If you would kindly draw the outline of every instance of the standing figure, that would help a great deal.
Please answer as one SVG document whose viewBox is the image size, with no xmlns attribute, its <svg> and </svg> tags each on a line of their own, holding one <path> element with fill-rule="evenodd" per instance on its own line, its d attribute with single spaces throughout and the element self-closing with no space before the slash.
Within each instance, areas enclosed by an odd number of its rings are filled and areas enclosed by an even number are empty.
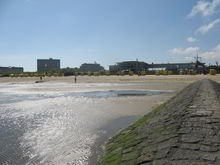
<svg viewBox="0 0 220 165">
<path fill-rule="evenodd" d="M 75 84 L 77 81 L 77 76 L 75 74 Z"/>
</svg>

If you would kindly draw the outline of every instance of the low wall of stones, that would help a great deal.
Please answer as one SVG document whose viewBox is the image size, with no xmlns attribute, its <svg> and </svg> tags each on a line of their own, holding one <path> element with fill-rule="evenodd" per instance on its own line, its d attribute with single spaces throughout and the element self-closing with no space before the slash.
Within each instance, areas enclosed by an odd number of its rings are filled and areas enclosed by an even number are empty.
<svg viewBox="0 0 220 165">
<path fill-rule="evenodd" d="M 191 84 L 173 98 L 166 103 L 160 106 L 109 140 L 105 146 L 105 151 L 98 163 L 102 165 L 116 165 L 120 164 L 127 165 L 213 165 L 220 165 L 220 88 L 220 84 L 210 80 L 202 80 Z"/>
</svg>

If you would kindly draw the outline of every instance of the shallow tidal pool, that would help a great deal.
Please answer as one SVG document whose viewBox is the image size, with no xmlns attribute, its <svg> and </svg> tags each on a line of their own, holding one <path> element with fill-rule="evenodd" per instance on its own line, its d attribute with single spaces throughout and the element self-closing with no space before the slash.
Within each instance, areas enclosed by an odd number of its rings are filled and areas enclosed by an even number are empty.
<svg viewBox="0 0 220 165">
<path fill-rule="evenodd" d="M 50 164 L 59 165 L 68 164 L 85 165 L 95 161 L 97 152 L 96 151 L 105 140 L 121 129 L 125 127 L 138 118 L 151 110 L 153 106 L 160 104 L 172 96 L 172 91 L 161 91 L 142 89 L 138 89 L 138 84 L 85 83 L 79 84 L 57 83 L 52 84 L 48 83 L 36 84 L 32 83 L 24 84 L 6 84 L 0 84 L 0 164 L 16 164 Z"/>
</svg>

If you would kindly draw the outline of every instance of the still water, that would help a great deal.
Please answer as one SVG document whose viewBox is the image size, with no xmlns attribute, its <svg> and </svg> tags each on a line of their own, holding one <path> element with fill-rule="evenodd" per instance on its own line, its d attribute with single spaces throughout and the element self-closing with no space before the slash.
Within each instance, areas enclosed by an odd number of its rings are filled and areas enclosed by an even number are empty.
<svg viewBox="0 0 220 165">
<path fill-rule="evenodd" d="M 0 84 L 0 164 L 19 165 L 46 164 L 61 165 L 84 165 L 88 164 L 90 156 L 93 152 L 95 143 L 102 137 L 108 137 L 113 133 L 123 128 L 136 119 L 137 116 L 143 115 L 146 111 L 148 102 L 154 99 L 153 97 L 167 93 L 164 91 L 140 90 L 135 89 L 135 85 L 123 84 L 73 84 L 57 83 L 51 84 L 47 83 L 39 84 Z M 120 120 L 120 122 L 113 122 Z"/>
</svg>

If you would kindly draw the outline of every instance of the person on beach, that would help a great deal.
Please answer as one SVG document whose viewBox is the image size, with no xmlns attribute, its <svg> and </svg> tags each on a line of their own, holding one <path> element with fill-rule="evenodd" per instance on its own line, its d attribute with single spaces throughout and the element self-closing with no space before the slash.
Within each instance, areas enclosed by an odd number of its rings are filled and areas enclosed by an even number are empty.
<svg viewBox="0 0 220 165">
<path fill-rule="evenodd" d="M 75 74 L 75 84 L 77 81 L 77 76 Z"/>
</svg>

